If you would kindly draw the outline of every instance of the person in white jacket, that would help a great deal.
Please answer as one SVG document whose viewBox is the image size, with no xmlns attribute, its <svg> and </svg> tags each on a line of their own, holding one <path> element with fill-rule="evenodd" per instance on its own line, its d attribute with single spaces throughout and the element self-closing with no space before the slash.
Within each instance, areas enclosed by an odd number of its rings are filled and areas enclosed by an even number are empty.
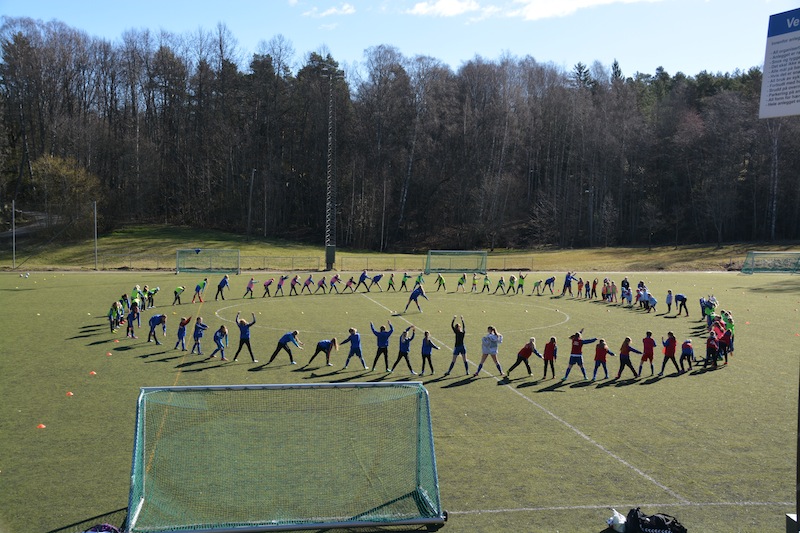
<svg viewBox="0 0 800 533">
<path fill-rule="evenodd" d="M 472 375 L 476 378 L 479 374 L 487 357 L 491 356 L 501 376 L 505 376 L 500 364 L 498 361 L 498 349 L 503 340 L 503 336 L 492 326 L 488 326 L 486 335 L 482 339 L 482 356 L 476 372 Z"/>
</svg>

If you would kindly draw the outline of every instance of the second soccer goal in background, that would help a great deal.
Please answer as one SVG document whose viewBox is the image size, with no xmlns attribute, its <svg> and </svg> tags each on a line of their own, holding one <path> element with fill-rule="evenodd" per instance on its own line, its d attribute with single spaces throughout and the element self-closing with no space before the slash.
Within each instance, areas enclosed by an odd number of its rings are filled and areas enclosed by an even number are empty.
<svg viewBox="0 0 800 533">
<path fill-rule="evenodd" d="M 432 272 L 480 273 L 485 274 L 487 270 L 487 252 L 483 251 L 441 250 L 430 250 L 428 253 L 425 266 L 425 274 L 429 274 Z"/>
</svg>

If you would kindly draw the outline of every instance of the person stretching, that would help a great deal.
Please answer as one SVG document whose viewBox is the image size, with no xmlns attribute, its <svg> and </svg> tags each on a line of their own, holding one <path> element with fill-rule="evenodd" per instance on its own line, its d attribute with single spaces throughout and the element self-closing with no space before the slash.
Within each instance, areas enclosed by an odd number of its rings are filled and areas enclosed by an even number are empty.
<svg viewBox="0 0 800 533">
<path fill-rule="evenodd" d="M 415 326 L 411 325 L 402 332 L 399 339 L 399 350 L 397 358 L 389 372 L 393 372 L 396 367 L 401 360 L 401 359 L 405 359 L 407 365 L 409 370 L 412 375 L 417 375 L 417 374 L 412 367 L 408 356 L 410 348 L 410 344 L 415 335 Z M 409 330 L 411 334 L 409 337 Z"/>
<path fill-rule="evenodd" d="M 456 323 L 456 316 L 453 316 L 451 323 L 451 328 L 455 336 L 452 361 L 447 371 L 443 376 L 448 376 L 453 369 L 459 355 L 462 357 L 466 375 L 469 375 L 469 365 L 466 356 L 466 349 L 464 341 L 466 331 L 463 316 L 460 317 L 461 323 L 459 324 Z"/>
<path fill-rule="evenodd" d="M 422 364 L 422 368 L 420 374 L 420 376 L 424 375 L 426 363 L 426 360 L 430 368 L 430 374 L 433 375 L 434 371 L 431 355 L 433 349 L 439 350 L 440 348 L 434 344 L 430 336 L 430 331 L 425 331 L 421 346 Z"/>
<path fill-rule="evenodd" d="M 562 379 L 562 381 L 566 381 L 573 366 L 577 364 L 580 368 L 582 372 L 584 380 L 588 379 L 584 368 L 582 356 L 582 349 L 585 344 L 596 342 L 598 338 L 584 339 L 581 337 L 583 329 L 575 333 L 570 337 L 571 341 L 571 352 L 567 370 L 565 375 Z"/>
<path fill-rule="evenodd" d="M 290 343 L 302 350 L 303 343 L 297 338 L 299 332 L 295 330 L 286 333 L 280 338 L 276 347 L 267 364 L 270 364 L 276 357 L 281 350 L 285 350 L 288 354 L 290 359 L 290 364 L 296 364 L 296 361 L 294 361 L 292 352 L 289 346 Z"/>
<path fill-rule="evenodd" d="M 389 372 L 388 357 L 389 338 L 392 334 L 394 330 L 390 322 L 387 322 L 389 328 L 387 331 L 386 326 L 381 325 L 379 331 L 374 328 L 374 324 L 370 321 L 370 326 L 373 333 L 377 339 L 377 349 L 372 369 L 375 369 L 381 355 L 383 355 L 385 364 L 386 372 Z"/>
<path fill-rule="evenodd" d="M 338 346 L 337 339 L 334 337 L 329 340 L 322 340 L 317 343 L 316 350 L 308 362 L 301 368 L 305 368 L 311 364 L 315 358 L 319 353 L 324 353 L 326 360 L 326 366 L 332 366 L 332 363 L 330 361 L 330 355 L 332 350 L 335 349 L 338 351 Z"/>
<path fill-rule="evenodd" d="M 240 331 L 240 339 L 238 348 L 234 356 L 233 361 L 235 362 L 243 346 L 247 346 L 248 351 L 254 364 L 258 362 L 255 358 L 253 354 L 250 342 L 250 329 L 256 322 L 255 313 L 252 314 L 252 320 L 249 324 L 246 320 L 240 318 L 240 313 L 237 313 L 235 321 Z"/>
<path fill-rule="evenodd" d="M 506 374 L 506 380 L 510 380 L 510 374 L 520 363 L 524 363 L 526 368 L 528 371 L 528 375 L 531 376 L 532 374 L 531 368 L 529 362 L 529 358 L 534 353 L 537 357 L 542 358 L 541 354 L 537 350 L 535 344 L 535 338 L 531 337 L 528 342 L 521 348 L 517 355 L 517 359 L 513 365 L 508 370 Z"/>
</svg>

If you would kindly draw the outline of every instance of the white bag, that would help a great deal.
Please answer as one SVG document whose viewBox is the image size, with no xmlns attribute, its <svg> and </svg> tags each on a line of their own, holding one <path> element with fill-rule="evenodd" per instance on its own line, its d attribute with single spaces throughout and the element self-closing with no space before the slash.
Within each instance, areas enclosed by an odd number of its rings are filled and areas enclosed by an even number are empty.
<svg viewBox="0 0 800 533">
<path fill-rule="evenodd" d="M 626 516 L 619 513 L 616 509 L 612 509 L 613 515 L 607 521 L 608 526 L 612 528 L 615 532 L 620 533 L 624 533 L 625 531 Z"/>
</svg>

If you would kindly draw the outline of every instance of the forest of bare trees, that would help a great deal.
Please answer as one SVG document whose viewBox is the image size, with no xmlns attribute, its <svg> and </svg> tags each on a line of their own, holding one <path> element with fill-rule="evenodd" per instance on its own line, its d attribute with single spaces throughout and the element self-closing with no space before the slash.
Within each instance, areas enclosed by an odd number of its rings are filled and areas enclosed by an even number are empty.
<svg viewBox="0 0 800 533">
<path fill-rule="evenodd" d="M 4 17 L 0 31 L 0 203 L 6 223 L 12 202 L 71 219 L 96 202 L 104 230 L 121 224 L 162 223 L 322 242 L 325 236 L 327 175 L 334 178 L 337 199 L 336 238 L 338 245 L 376 250 L 558 246 L 566 247 L 792 240 L 800 238 L 800 117 L 759 120 L 758 108 L 762 76 L 758 67 L 732 73 L 623 73 L 623 65 L 576 64 L 570 72 L 530 56 L 470 59 L 456 70 L 429 56 L 406 57 L 389 44 L 366 48 L 362 64 L 346 72 L 330 53 L 311 52 L 297 65 L 292 44 L 280 35 L 262 42 L 259 52 L 244 60 L 225 25 L 183 36 L 130 29 L 112 43 L 58 22 Z"/>
</svg>

